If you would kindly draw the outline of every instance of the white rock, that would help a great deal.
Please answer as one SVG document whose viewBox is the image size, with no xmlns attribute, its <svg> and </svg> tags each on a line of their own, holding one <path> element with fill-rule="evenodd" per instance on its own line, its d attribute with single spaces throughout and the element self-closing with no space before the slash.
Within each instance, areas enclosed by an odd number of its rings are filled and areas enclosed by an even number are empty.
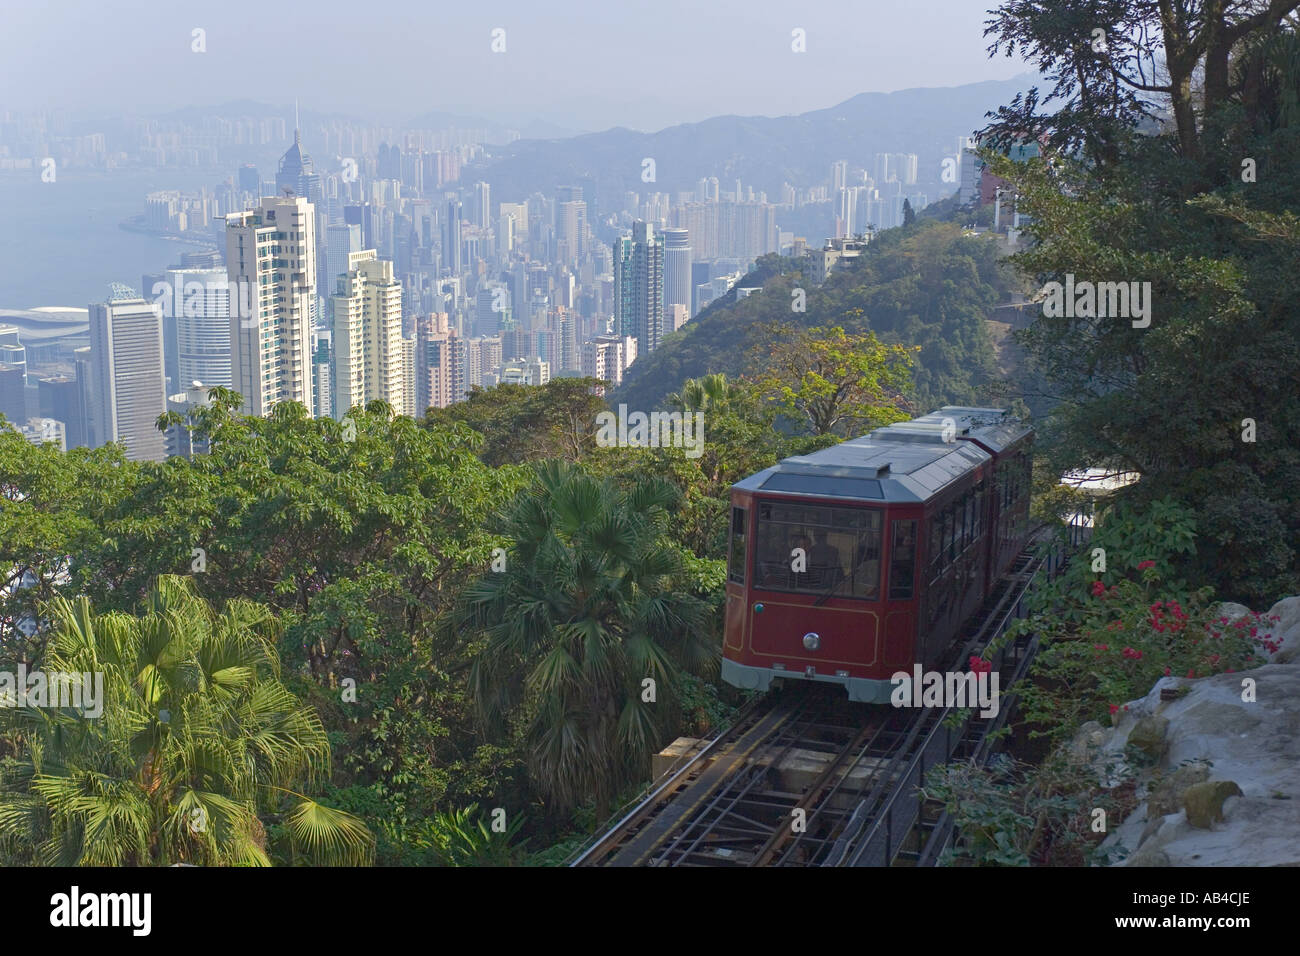
<svg viewBox="0 0 1300 956">
<path fill-rule="evenodd" d="M 1140 700 L 1129 702 L 1129 708 L 1102 746 L 1103 753 L 1118 757 L 1139 718 L 1156 712 L 1169 719 L 1168 748 L 1156 769 L 1168 774 L 1187 761 L 1205 760 L 1210 762 L 1210 780 L 1233 780 L 1244 794 L 1224 801 L 1224 819 L 1208 831 L 1190 826 L 1182 812 L 1151 822 L 1145 800 L 1109 836 L 1103 846 L 1122 845 L 1132 858 L 1141 846 L 1143 860 L 1163 859 L 1163 853 L 1171 866 L 1300 866 L 1300 658 L 1300 596 L 1278 602 L 1268 613 L 1281 619 L 1271 625 L 1275 638 L 1280 636 L 1284 644 L 1274 659 L 1296 660 L 1292 663 L 1273 663 L 1248 671 L 1196 679 L 1163 678 Z M 1160 702 L 1161 687 L 1189 686 L 1187 695 L 1170 702 Z M 1255 702 L 1242 701 L 1242 678 L 1255 680 Z M 1223 605 L 1219 614 L 1234 619 L 1249 611 L 1237 605 Z"/>
</svg>

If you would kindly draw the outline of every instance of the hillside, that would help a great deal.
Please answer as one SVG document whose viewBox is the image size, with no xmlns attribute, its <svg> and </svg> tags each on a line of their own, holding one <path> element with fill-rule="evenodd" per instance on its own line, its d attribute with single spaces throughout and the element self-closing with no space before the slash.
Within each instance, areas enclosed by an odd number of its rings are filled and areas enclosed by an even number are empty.
<svg viewBox="0 0 1300 956">
<path fill-rule="evenodd" d="M 652 409 L 689 378 L 715 372 L 743 374 L 759 327 L 766 322 L 782 321 L 808 327 L 838 323 L 850 331 L 872 330 L 885 342 L 921 346 L 914 372 L 916 406 L 921 409 L 987 400 L 988 388 L 998 377 L 993 345 L 985 320 L 1008 293 L 1008 278 L 998 260 L 995 243 L 985 238 L 963 236 L 958 225 L 924 220 L 912 228 L 885 231 L 849 270 L 834 274 L 819 288 L 804 280 L 798 260 L 765 256 L 742 286 L 762 286 L 762 293 L 717 302 L 633 366 L 622 387 L 611 393 L 610 403 L 627 402 L 631 408 Z M 806 312 L 792 312 L 793 289 L 807 290 Z"/>
</svg>

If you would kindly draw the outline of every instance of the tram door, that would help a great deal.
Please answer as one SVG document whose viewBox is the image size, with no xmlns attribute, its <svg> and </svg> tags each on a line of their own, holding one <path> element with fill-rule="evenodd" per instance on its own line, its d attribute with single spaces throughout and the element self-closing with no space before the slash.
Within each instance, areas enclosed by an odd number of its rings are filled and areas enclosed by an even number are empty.
<svg viewBox="0 0 1300 956">
<path fill-rule="evenodd" d="M 890 519 L 886 546 L 888 556 L 887 567 L 887 579 L 884 583 L 884 663 L 887 668 L 910 668 L 913 663 L 921 657 L 917 639 L 916 590 L 918 542 L 917 537 L 920 522 L 914 517 Z"/>
</svg>

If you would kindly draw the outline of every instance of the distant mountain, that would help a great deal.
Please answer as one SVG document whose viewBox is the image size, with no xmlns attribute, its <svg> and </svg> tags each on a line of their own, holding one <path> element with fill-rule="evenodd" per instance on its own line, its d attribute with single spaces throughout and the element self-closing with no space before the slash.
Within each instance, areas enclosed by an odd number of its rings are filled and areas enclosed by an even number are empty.
<svg viewBox="0 0 1300 956">
<path fill-rule="evenodd" d="M 533 118 L 523 121 L 512 121 L 510 117 L 491 119 L 481 116 L 469 116 L 436 111 L 431 111 L 411 119 L 405 123 L 405 127 L 422 129 L 459 128 L 487 129 L 493 138 L 499 138 L 504 143 L 506 131 L 512 131 L 527 139 L 558 139 L 580 135 L 581 131 L 563 127 L 546 121 Z"/>
<path fill-rule="evenodd" d="M 809 184 L 826 180 L 831 162 L 841 158 L 868 168 L 875 152 L 910 152 L 918 154 L 921 183 L 938 181 L 943 157 L 953 155 L 959 139 L 986 125 L 985 113 L 1007 102 L 1034 81 L 1028 74 L 1007 81 L 990 81 L 947 88 L 919 88 L 887 93 L 862 93 L 828 109 L 777 117 L 723 116 L 648 133 L 619 128 L 562 139 L 529 139 L 494 148 L 488 161 L 468 174 L 492 183 L 494 200 L 520 201 L 536 190 L 548 194 L 557 186 L 586 181 L 603 200 L 628 192 L 693 190 L 698 178 L 717 175 L 726 187 L 737 178 L 774 198 L 783 182 Z M 655 160 L 654 184 L 642 181 L 643 159 Z"/>
</svg>

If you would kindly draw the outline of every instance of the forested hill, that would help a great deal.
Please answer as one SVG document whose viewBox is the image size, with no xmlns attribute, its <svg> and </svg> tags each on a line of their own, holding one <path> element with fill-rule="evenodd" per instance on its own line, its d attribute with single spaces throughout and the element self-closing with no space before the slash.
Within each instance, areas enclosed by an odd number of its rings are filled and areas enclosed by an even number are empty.
<svg viewBox="0 0 1300 956">
<path fill-rule="evenodd" d="M 960 227 L 952 223 L 922 220 L 912 227 L 883 231 L 850 269 L 835 273 L 819 288 L 803 276 L 808 261 L 765 255 L 740 286 L 761 286 L 763 291 L 738 300 L 726 299 L 713 304 L 678 332 L 668 336 L 658 350 L 636 361 L 623 385 L 609 396 L 612 405 L 625 401 L 633 409 L 652 409 L 689 379 L 718 371 L 737 376 L 751 370 L 759 327 L 774 320 L 806 327 L 840 324 L 848 331 L 873 331 L 884 342 L 921 346 L 914 371 L 916 407 L 923 412 L 945 404 L 975 403 L 997 374 L 991 341 L 983 321 L 992 307 L 1007 297 L 1010 276 L 999 262 L 994 240 L 963 235 Z M 806 311 L 794 311 L 796 288 L 806 291 Z"/>
</svg>

